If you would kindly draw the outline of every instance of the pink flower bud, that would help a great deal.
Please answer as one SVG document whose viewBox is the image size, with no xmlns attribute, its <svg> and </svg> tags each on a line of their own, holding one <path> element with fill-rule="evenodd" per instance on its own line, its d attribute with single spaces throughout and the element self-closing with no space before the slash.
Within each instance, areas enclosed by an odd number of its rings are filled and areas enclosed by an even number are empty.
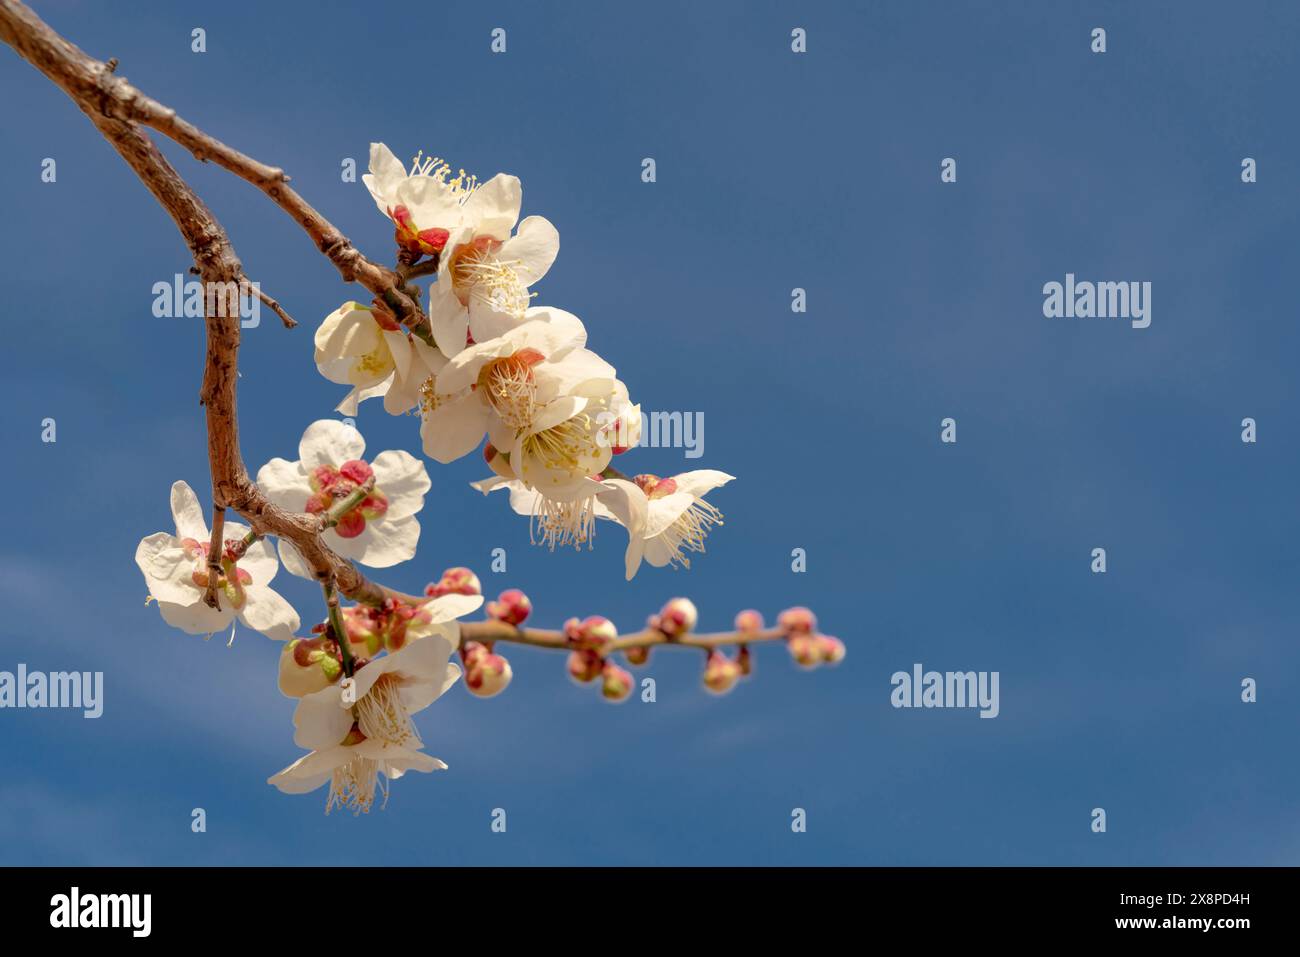
<svg viewBox="0 0 1300 957">
<path fill-rule="evenodd" d="M 835 665 L 842 661 L 846 654 L 846 647 L 840 639 L 831 636 L 819 635 L 817 639 L 822 661 L 831 665 Z"/>
<path fill-rule="evenodd" d="M 787 638 L 787 647 L 794 661 L 800 666 L 806 668 L 812 668 L 822 662 L 822 649 L 818 637 L 810 634 L 796 633 Z"/>
<path fill-rule="evenodd" d="M 747 609 L 738 613 L 735 618 L 734 626 L 737 631 L 746 632 L 756 632 L 762 630 L 764 626 L 763 616 L 758 611 L 751 609 Z"/>
<path fill-rule="evenodd" d="M 594 651 L 578 650 L 570 653 L 567 662 L 567 668 L 569 676 L 578 683 L 588 683 L 594 680 L 602 671 L 602 660 Z"/>
<path fill-rule="evenodd" d="M 704 674 L 704 682 L 706 689 L 715 694 L 722 694 L 731 690 L 742 673 L 738 663 L 730 658 L 720 651 L 715 649 L 709 653 Z"/>
<path fill-rule="evenodd" d="M 532 609 L 532 603 L 520 589 L 509 589 L 500 593 L 497 601 L 488 603 L 486 609 L 487 615 L 491 618 L 516 626 L 522 624 L 528 617 Z"/>
<path fill-rule="evenodd" d="M 625 649 L 624 654 L 628 663 L 634 666 L 641 666 L 647 664 L 650 654 L 650 648 L 647 646 L 635 646 Z"/>
<path fill-rule="evenodd" d="M 778 626 L 788 634 L 803 633 L 811 633 L 816 627 L 816 617 L 807 607 L 798 606 L 782 611 L 778 618 Z"/>
<path fill-rule="evenodd" d="M 565 622 L 564 631 L 569 644 L 578 649 L 599 652 L 618 637 L 617 627 L 610 620 L 601 616 L 590 616 L 580 621 L 573 617 Z"/>
<path fill-rule="evenodd" d="M 677 638 L 685 635 L 693 630 L 698 620 L 698 612 L 693 602 L 686 598 L 679 597 L 672 599 L 665 604 L 657 617 L 657 628 L 670 638 Z"/>
<path fill-rule="evenodd" d="M 467 669 L 474 667 L 477 662 L 483 658 L 491 654 L 491 649 L 486 645 L 477 641 L 467 641 L 461 649 L 461 657 Z"/>
<path fill-rule="evenodd" d="M 630 695 L 634 679 L 629 672 L 611 662 L 607 662 L 604 666 L 602 672 L 603 681 L 602 686 L 602 694 L 606 700 L 617 702 L 625 700 Z"/>
<path fill-rule="evenodd" d="M 507 659 L 503 656 L 486 652 L 473 658 L 473 664 L 468 666 L 465 677 L 465 683 L 470 692 L 481 697 L 492 697 L 505 689 L 512 679 L 512 669 Z"/>
<path fill-rule="evenodd" d="M 354 656 L 375 656 L 384 644 L 383 627 L 378 610 L 360 605 L 342 609 L 342 614 L 350 650 Z"/>
<path fill-rule="evenodd" d="M 445 570 L 439 583 L 427 585 L 424 593 L 431 597 L 440 597 L 448 594 L 481 595 L 481 585 L 479 579 L 470 569 L 463 567 L 455 567 Z"/>
</svg>

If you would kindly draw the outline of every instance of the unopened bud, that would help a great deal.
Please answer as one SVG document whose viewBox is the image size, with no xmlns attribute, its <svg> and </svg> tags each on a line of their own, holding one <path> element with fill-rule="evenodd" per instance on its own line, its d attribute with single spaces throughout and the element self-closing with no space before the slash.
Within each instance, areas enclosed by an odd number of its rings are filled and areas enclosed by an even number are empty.
<svg viewBox="0 0 1300 957">
<path fill-rule="evenodd" d="M 846 647 L 841 640 L 833 636 L 819 635 L 818 640 L 822 661 L 831 665 L 835 665 L 841 662 L 846 654 Z"/>
<path fill-rule="evenodd" d="M 570 618 L 565 622 L 564 631 L 570 645 L 580 650 L 600 651 L 618 637 L 617 629 L 611 620 L 601 616 L 590 616 L 580 621 L 576 618 Z"/>
<path fill-rule="evenodd" d="M 465 683 L 470 692 L 481 697 L 492 697 L 505 689 L 512 679 L 512 669 L 507 659 L 503 656 L 492 653 L 484 653 L 475 657 L 472 664 L 468 665 L 465 677 Z"/>
<path fill-rule="evenodd" d="M 426 587 L 425 594 L 431 597 L 441 597 L 448 594 L 475 595 L 481 595 L 481 585 L 479 579 L 470 569 L 463 567 L 454 567 L 445 570 L 439 582 Z"/>
<path fill-rule="evenodd" d="M 737 631 L 744 632 L 754 632 L 761 631 L 764 626 L 763 616 L 758 611 L 751 609 L 747 609 L 738 613 L 735 618 L 734 626 Z"/>
<path fill-rule="evenodd" d="M 594 680 L 602 672 L 602 662 L 598 654 L 591 651 L 580 650 L 572 652 L 568 657 L 567 664 L 568 675 L 579 683 L 588 683 Z"/>
<path fill-rule="evenodd" d="M 803 633 L 811 633 L 816 627 L 816 616 L 806 607 L 798 606 L 782 611 L 778 618 L 778 626 L 788 634 Z"/>
<path fill-rule="evenodd" d="M 821 663 L 823 659 L 820 641 L 818 637 L 810 634 L 797 633 L 790 636 L 787 640 L 787 647 L 794 661 L 800 666 L 806 668 L 812 668 Z"/>
<path fill-rule="evenodd" d="M 704 675 L 704 682 L 706 689 L 715 694 L 722 694 L 731 690 L 742 673 L 738 663 L 720 651 L 715 649 L 709 653 Z"/>
<path fill-rule="evenodd" d="M 650 648 L 647 646 L 634 646 L 625 649 L 624 654 L 628 663 L 634 666 L 641 666 L 647 664 L 650 654 Z"/>
<path fill-rule="evenodd" d="M 739 645 L 736 661 L 742 675 L 747 676 L 751 675 L 753 668 L 752 655 L 748 645 Z"/>
<path fill-rule="evenodd" d="M 607 662 L 602 669 L 603 682 L 602 687 L 602 694 L 605 699 L 612 701 L 623 701 L 630 695 L 634 679 L 629 672 L 611 662 Z"/>
<path fill-rule="evenodd" d="M 497 601 L 489 602 L 486 607 L 486 612 L 489 617 L 515 626 L 522 624 L 528 617 L 532 609 L 532 604 L 528 597 L 519 589 L 509 589 L 500 593 Z"/>
<path fill-rule="evenodd" d="M 670 600 L 664 605 L 657 617 L 657 628 L 670 638 L 677 638 L 685 635 L 694 629 L 698 620 L 698 612 L 695 605 L 687 598 L 678 597 Z"/>
<path fill-rule="evenodd" d="M 477 661 L 491 653 L 491 649 L 483 643 L 476 641 L 469 641 L 464 643 L 461 649 L 461 658 L 467 668 L 472 667 Z"/>
<path fill-rule="evenodd" d="M 281 653 L 279 665 L 278 685 L 282 693 L 289 697 L 299 698 L 326 688 L 339 678 L 342 669 L 336 657 L 337 645 L 332 641 L 322 637 L 310 639 L 293 639 L 284 646 Z"/>
</svg>

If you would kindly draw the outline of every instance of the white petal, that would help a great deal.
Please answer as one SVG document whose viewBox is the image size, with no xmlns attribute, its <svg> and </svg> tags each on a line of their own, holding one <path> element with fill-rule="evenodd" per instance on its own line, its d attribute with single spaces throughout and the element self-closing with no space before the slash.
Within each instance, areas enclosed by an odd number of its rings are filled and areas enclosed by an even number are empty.
<svg viewBox="0 0 1300 957">
<path fill-rule="evenodd" d="M 339 745 L 347 737 L 354 720 L 350 709 L 341 705 L 341 688 L 335 684 L 300 698 L 294 712 L 293 720 L 295 728 L 294 743 L 309 750 L 325 750 Z M 369 667 L 360 670 L 363 674 Z"/>
<path fill-rule="evenodd" d="M 270 542 L 263 538 L 249 546 L 236 565 L 250 575 L 254 586 L 265 586 L 273 580 L 279 569 L 279 563 Z"/>
<path fill-rule="evenodd" d="M 387 450 L 378 455 L 371 464 L 374 474 L 376 488 L 380 490 L 386 498 L 388 507 L 384 517 L 390 521 L 419 513 L 423 505 L 425 496 L 432 485 L 424 464 L 404 450 Z"/>
<path fill-rule="evenodd" d="M 175 536 L 165 533 L 157 533 L 142 540 L 137 547 L 135 562 L 144 576 L 151 595 L 157 600 L 185 604 L 191 603 L 198 589 L 190 577 L 194 569 L 194 561 L 186 557 Z"/>
<path fill-rule="evenodd" d="M 288 641 L 294 637 L 294 632 L 300 627 L 300 619 L 296 611 L 279 593 L 268 587 L 255 586 L 247 587 L 245 604 L 238 614 L 239 619 L 247 626 L 274 640 Z"/>
<path fill-rule="evenodd" d="M 711 490 L 732 481 L 735 477 L 717 470 L 695 470 L 672 476 L 678 491 L 684 491 L 698 498 L 702 497 Z"/>
<path fill-rule="evenodd" d="M 465 203 L 463 209 L 464 221 L 474 227 L 477 234 L 505 240 L 518 220 L 522 194 L 521 184 L 517 177 L 505 174 L 497 174 L 474 191 Z"/>
<path fill-rule="evenodd" d="M 320 465 L 340 465 L 347 461 L 362 458 L 366 442 L 355 428 L 335 419 L 321 419 L 311 424 L 304 433 L 299 445 L 300 463 L 304 470 L 309 471 Z"/>
<path fill-rule="evenodd" d="M 200 593 L 196 589 L 194 601 L 189 604 L 180 604 L 162 601 L 156 603 L 164 620 L 170 625 L 188 633 L 209 635 L 225 629 L 234 617 L 234 612 L 227 601 L 223 600 L 221 610 L 213 609 L 203 603 Z"/>
<path fill-rule="evenodd" d="M 282 458 L 273 458 L 260 468 L 256 477 L 256 483 L 258 487 L 272 503 L 284 509 L 297 512 L 303 510 L 312 492 L 307 473 L 299 462 L 290 462 Z"/>
<path fill-rule="evenodd" d="M 413 515 L 395 520 L 383 519 L 368 522 L 360 534 L 351 538 L 344 538 L 338 535 L 334 528 L 324 532 L 323 540 L 338 554 L 373 568 L 387 568 L 412 558 L 417 550 L 420 528 L 418 520 Z"/>
<path fill-rule="evenodd" d="M 559 233 L 548 220 L 539 216 L 529 216 L 521 222 L 515 235 L 505 242 L 499 252 L 499 257 L 503 260 L 517 263 L 516 268 L 526 285 L 531 285 L 542 279 L 557 257 L 559 249 Z"/>
<path fill-rule="evenodd" d="M 483 439 L 489 421 L 490 411 L 482 396 L 473 391 L 442 403 L 434 409 L 424 414 L 421 429 L 423 448 L 426 455 L 443 464 L 449 463 L 473 451 Z"/>
<path fill-rule="evenodd" d="M 348 748 L 337 747 L 319 751 L 314 751 L 300 758 L 288 767 L 268 779 L 268 783 L 276 787 L 284 793 L 296 794 L 307 793 L 320 787 L 330 780 L 335 769 L 349 762 L 353 758 Z"/>
<path fill-rule="evenodd" d="M 202 543 L 210 538 L 207 522 L 204 513 L 194 492 L 185 481 L 176 481 L 171 488 L 171 508 L 177 531 L 177 538 L 192 538 Z"/>
<path fill-rule="evenodd" d="M 281 564 L 289 573 L 298 577 L 314 580 L 315 576 L 312 567 L 291 543 L 281 538 L 278 544 L 278 550 Z"/>
</svg>

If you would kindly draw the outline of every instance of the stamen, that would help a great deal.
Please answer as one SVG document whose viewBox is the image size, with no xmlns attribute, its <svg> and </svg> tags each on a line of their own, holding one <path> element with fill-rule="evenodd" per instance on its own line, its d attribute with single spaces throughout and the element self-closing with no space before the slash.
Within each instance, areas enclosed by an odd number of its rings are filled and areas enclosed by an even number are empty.
<svg viewBox="0 0 1300 957">
<path fill-rule="evenodd" d="M 426 176 L 440 181 L 440 185 L 462 206 L 480 185 L 476 176 L 466 173 L 464 169 L 459 169 L 455 177 L 449 179 L 452 169 L 449 163 L 439 157 L 425 157 L 422 149 L 414 158 L 409 175 L 413 176 L 418 175 Z"/>
<path fill-rule="evenodd" d="M 325 810 L 327 815 L 336 807 L 342 807 L 352 811 L 354 815 L 369 812 L 373 803 L 379 771 L 378 763 L 371 758 L 354 757 L 346 764 L 334 770 Z M 383 807 L 387 800 L 387 786 L 381 788 L 384 798 Z"/>
<path fill-rule="evenodd" d="M 534 415 L 537 386 L 530 362 L 511 356 L 490 362 L 480 375 L 480 382 L 489 401 L 505 424 L 516 430 L 522 430 L 530 424 Z"/>
<path fill-rule="evenodd" d="M 404 747 L 410 746 L 421 747 L 421 740 L 400 697 L 400 680 L 386 673 L 378 679 L 367 694 L 356 703 L 355 712 L 358 726 L 365 737 Z"/>
<path fill-rule="evenodd" d="M 704 542 L 711 526 L 723 524 L 723 515 L 717 508 L 701 499 L 697 499 L 663 534 L 672 552 L 670 559 L 670 565 L 680 565 L 689 570 L 691 561 L 684 556 L 684 551 L 699 553 L 705 552 Z"/>
<path fill-rule="evenodd" d="M 525 455 L 538 458 L 547 471 L 563 471 L 576 475 L 585 474 L 582 460 L 595 457 L 598 453 L 596 437 L 591 427 L 591 418 L 585 413 L 581 413 L 557 425 L 526 437 L 523 441 Z M 558 484 L 560 479 L 554 477 L 553 482 Z"/>
<path fill-rule="evenodd" d="M 530 543 L 543 545 L 553 552 L 557 545 L 572 545 L 578 550 L 584 542 L 592 549 L 595 535 L 596 523 L 594 504 L 596 499 L 594 495 L 584 499 L 567 502 L 553 501 L 541 496 L 535 506 L 530 521 Z"/>
</svg>

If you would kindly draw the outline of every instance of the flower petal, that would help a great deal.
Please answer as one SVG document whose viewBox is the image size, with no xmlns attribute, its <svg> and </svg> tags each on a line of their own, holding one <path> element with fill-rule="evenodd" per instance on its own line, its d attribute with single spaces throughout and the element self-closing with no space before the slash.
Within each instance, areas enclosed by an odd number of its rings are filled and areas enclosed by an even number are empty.
<svg viewBox="0 0 1300 957">
<path fill-rule="evenodd" d="M 391 520 L 403 518 L 418 513 L 424 505 L 424 497 L 432 485 L 424 464 L 404 450 L 388 450 L 381 453 L 371 463 L 376 486 L 387 499 L 386 519 Z"/>
<path fill-rule="evenodd" d="M 365 441 L 355 428 L 335 419 L 321 419 L 311 424 L 304 433 L 299 445 L 300 465 L 308 472 L 318 466 L 327 464 L 336 466 L 350 460 L 363 458 Z"/>
<path fill-rule="evenodd" d="M 202 543 L 210 539 L 206 518 L 195 493 L 185 481 L 176 481 L 171 488 L 171 508 L 177 531 L 177 538 L 192 538 Z"/>
<path fill-rule="evenodd" d="M 247 626 L 274 640 L 290 641 L 301 624 L 298 613 L 279 593 L 268 587 L 249 586 L 246 591 L 246 602 L 238 614 L 239 620 Z"/>
</svg>

